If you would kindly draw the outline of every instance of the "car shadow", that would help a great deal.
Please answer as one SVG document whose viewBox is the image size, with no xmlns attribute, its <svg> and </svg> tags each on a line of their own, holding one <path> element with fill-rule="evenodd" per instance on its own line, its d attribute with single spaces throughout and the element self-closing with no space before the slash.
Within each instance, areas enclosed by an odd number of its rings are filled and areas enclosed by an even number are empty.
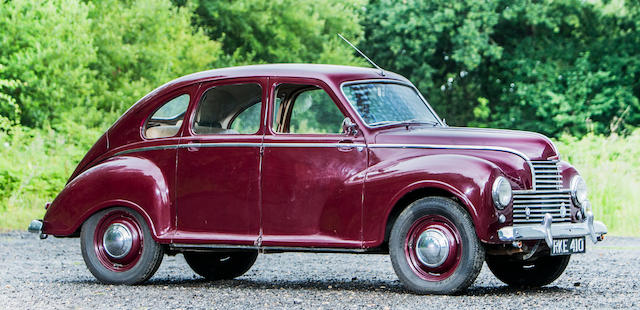
<svg viewBox="0 0 640 310">
<path fill-rule="evenodd" d="M 399 280 L 392 281 L 364 279 L 340 280 L 325 279 L 321 280 L 285 280 L 281 279 L 273 280 L 255 280 L 248 278 L 242 278 L 231 280 L 209 281 L 198 277 L 196 278 L 176 278 L 170 279 L 154 278 L 135 287 L 146 287 L 179 288 L 207 288 L 218 289 L 231 288 L 255 290 L 304 290 L 333 291 L 337 290 L 359 292 L 374 292 L 398 294 L 414 294 L 405 288 Z M 532 296 L 553 293 L 574 293 L 573 289 L 554 286 L 527 289 L 510 287 L 505 285 L 495 286 L 478 286 L 474 285 L 466 290 L 454 295 L 458 296 L 511 296 L 517 294 L 526 294 Z M 76 281 L 63 281 L 67 283 L 86 284 L 101 284 L 96 280 L 80 280 Z"/>
</svg>

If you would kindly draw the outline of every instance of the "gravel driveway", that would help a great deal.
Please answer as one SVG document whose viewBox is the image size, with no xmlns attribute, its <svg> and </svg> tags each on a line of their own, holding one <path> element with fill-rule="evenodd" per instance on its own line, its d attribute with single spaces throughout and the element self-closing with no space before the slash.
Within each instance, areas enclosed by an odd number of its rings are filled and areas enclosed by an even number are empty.
<svg viewBox="0 0 640 310">
<path fill-rule="evenodd" d="M 640 308 L 640 238 L 611 237 L 595 246 L 588 241 L 586 254 L 574 255 L 565 274 L 550 286 L 533 290 L 513 290 L 496 280 L 485 266 L 474 285 L 461 296 L 417 296 L 405 291 L 392 269 L 388 255 L 320 254 L 292 253 L 260 255 L 252 270 L 234 281 L 206 282 L 191 271 L 181 255 L 165 258 L 159 270 L 148 283 L 138 286 L 113 286 L 99 284 L 85 267 L 80 251 L 79 239 L 56 239 L 38 240 L 36 236 L 25 232 L 0 233 L 0 309 L 53 309 L 57 308 L 104 309 L 178 309 L 311 308 L 315 309 L 358 308 L 406 309 L 473 308 L 497 309 L 562 308 Z"/>
</svg>

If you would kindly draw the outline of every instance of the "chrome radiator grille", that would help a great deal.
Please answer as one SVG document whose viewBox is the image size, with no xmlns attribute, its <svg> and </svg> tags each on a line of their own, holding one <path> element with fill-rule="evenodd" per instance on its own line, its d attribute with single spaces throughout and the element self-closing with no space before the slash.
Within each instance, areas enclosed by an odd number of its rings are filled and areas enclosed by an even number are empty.
<svg viewBox="0 0 640 310">
<path fill-rule="evenodd" d="M 547 190 L 560 189 L 562 186 L 562 181 L 558 165 L 558 161 L 557 160 L 553 161 L 531 161 L 534 170 L 535 178 L 535 186 L 536 190 Z"/>
<path fill-rule="evenodd" d="M 571 195 L 569 190 L 562 190 L 562 180 L 558 165 L 558 161 L 532 161 L 535 177 L 535 191 L 527 190 L 515 190 L 513 193 L 513 225 L 541 223 L 545 213 L 551 214 L 553 218 L 553 222 L 571 222 Z"/>
</svg>

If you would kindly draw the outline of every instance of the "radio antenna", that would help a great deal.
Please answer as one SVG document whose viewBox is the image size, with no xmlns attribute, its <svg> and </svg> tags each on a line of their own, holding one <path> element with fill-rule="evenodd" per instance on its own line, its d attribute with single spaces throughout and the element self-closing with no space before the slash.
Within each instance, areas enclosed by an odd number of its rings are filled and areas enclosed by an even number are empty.
<svg viewBox="0 0 640 310">
<path fill-rule="evenodd" d="M 353 44 L 344 37 L 339 33 L 338 32 L 338 36 L 348 44 L 354 49 L 364 58 L 372 65 L 379 70 L 380 70 L 380 73 L 378 73 L 382 76 L 385 76 L 384 71 L 383 69 L 376 64 L 368 57 Z"/>
</svg>

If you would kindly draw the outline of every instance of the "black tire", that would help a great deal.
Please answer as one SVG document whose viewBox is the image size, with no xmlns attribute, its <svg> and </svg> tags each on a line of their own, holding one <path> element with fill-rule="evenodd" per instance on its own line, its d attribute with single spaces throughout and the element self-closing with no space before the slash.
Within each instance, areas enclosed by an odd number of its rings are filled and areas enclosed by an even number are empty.
<svg viewBox="0 0 640 310">
<path fill-rule="evenodd" d="M 515 257 L 503 255 L 487 255 L 486 260 L 488 266 L 492 273 L 500 280 L 510 286 L 519 288 L 534 287 L 538 287 L 550 284 L 558 278 L 565 270 L 570 260 L 570 255 L 562 256 L 542 256 L 525 261 L 520 260 Z"/>
<path fill-rule="evenodd" d="M 484 248 L 477 238 L 472 220 L 468 213 L 457 203 L 450 199 L 442 197 L 427 197 L 418 200 L 409 205 L 398 217 L 392 227 L 389 242 L 390 255 L 393 267 L 398 277 L 409 290 L 419 294 L 453 294 L 466 289 L 475 281 L 482 267 L 485 255 Z M 414 259 L 416 251 L 412 252 L 414 235 L 420 234 L 420 229 L 413 227 L 421 227 L 423 233 L 432 229 L 448 229 L 453 234 L 457 234 L 456 243 L 450 243 L 449 254 L 443 264 L 435 268 L 431 268 Z M 425 220 L 426 226 L 420 226 Z"/>
<path fill-rule="evenodd" d="M 83 224 L 80 237 L 83 258 L 90 272 L 101 282 L 107 284 L 121 284 L 132 285 L 141 283 L 147 280 L 156 272 L 162 261 L 164 252 L 162 246 L 154 241 L 149 228 L 144 219 L 139 213 L 128 208 L 117 207 L 99 211 L 93 215 Z M 98 236 L 104 228 L 115 223 L 123 223 L 132 227 L 131 231 L 135 231 L 134 236 L 138 246 L 134 246 L 129 252 L 125 261 L 113 261 L 101 245 L 101 236 Z"/>
<path fill-rule="evenodd" d="M 194 272 L 210 281 L 232 279 L 240 276 L 246 273 L 252 267 L 256 260 L 258 255 L 258 251 L 237 251 L 235 252 L 185 252 L 184 257 L 188 264 Z"/>
</svg>

